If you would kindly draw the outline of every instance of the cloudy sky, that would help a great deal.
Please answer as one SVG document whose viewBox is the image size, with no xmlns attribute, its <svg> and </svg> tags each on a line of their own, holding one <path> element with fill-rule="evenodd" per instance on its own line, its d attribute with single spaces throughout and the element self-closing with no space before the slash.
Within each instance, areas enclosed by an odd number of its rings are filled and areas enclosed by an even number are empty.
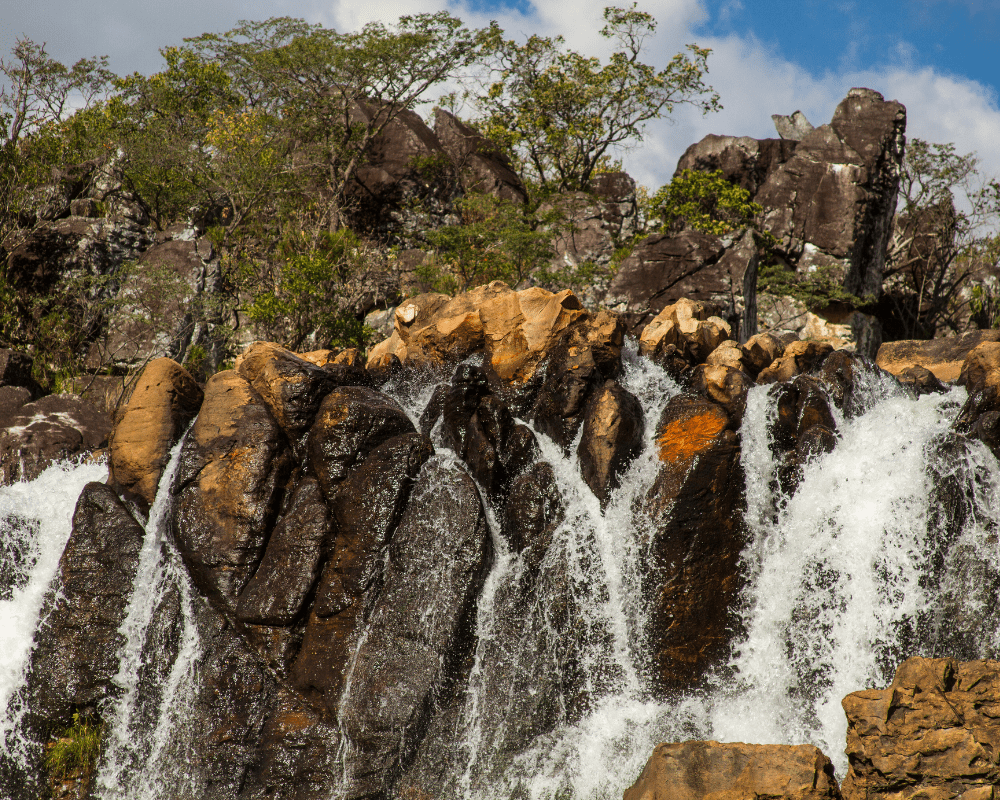
<svg viewBox="0 0 1000 800">
<path fill-rule="evenodd" d="M 669 179 L 682 150 L 708 133 L 774 137 L 770 114 L 802 110 L 814 125 L 828 122 L 838 102 L 852 86 L 866 86 L 904 103 L 908 110 L 908 135 L 936 142 L 954 142 L 960 152 L 977 152 L 985 173 L 1000 177 L 1000 0 L 640 0 L 639 6 L 659 20 L 657 35 L 649 45 L 646 60 L 661 67 L 689 41 L 711 48 L 709 81 L 720 94 L 724 110 L 705 117 L 686 109 L 648 128 L 644 142 L 624 156 L 633 177 L 654 188 Z M 349 0 L 157 0 L 143 4 L 117 0 L 0 0 L 0 51 L 6 54 L 18 35 L 46 43 L 50 54 L 65 62 L 106 53 L 115 72 L 155 72 L 163 65 L 157 49 L 203 32 L 228 30 L 239 20 L 289 15 L 348 31 L 376 18 L 390 23 L 402 14 L 447 9 L 475 27 L 496 18 L 511 37 L 534 33 L 563 34 L 569 47 L 602 56 L 601 11 L 608 0 L 385 0 L 381 3 Z"/>
</svg>

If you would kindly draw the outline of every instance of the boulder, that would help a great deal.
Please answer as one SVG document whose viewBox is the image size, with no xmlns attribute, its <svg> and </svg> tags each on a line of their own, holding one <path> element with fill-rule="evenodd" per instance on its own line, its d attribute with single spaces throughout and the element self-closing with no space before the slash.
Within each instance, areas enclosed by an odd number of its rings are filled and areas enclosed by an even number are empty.
<svg viewBox="0 0 1000 800">
<path fill-rule="evenodd" d="M 786 346 L 781 357 L 777 359 L 759 373 L 756 381 L 763 384 L 790 380 L 798 375 L 817 369 L 828 355 L 833 352 L 832 346 L 826 343 L 811 341 L 794 341 Z"/>
<path fill-rule="evenodd" d="M 33 402 L 25 404 L 9 419 L 9 426 L 0 433 L 0 485 L 35 479 L 50 465 L 60 460 L 83 457 L 106 445 L 111 429 L 110 416 L 73 395 L 49 395 Z"/>
<path fill-rule="evenodd" d="M 34 398 L 41 394 L 41 390 L 33 376 L 33 358 L 28 354 L 5 348 L 0 348 L 0 387 L 21 387 L 29 390 Z"/>
<path fill-rule="evenodd" d="M 120 412 L 110 439 L 109 482 L 118 489 L 139 496 L 149 507 L 153 502 L 160 476 L 169 459 L 170 451 L 198 412 L 204 393 L 186 370 L 171 359 L 161 358 L 151 362 L 139 376 L 128 402 Z"/>
<path fill-rule="evenodd" d="M 889 688 L 853 692 L 842 701 L 848 722 L 847 747 L 849 770 L 842 787 L 845 800 L 858 800 L 884 797 L 989 798 L 1000 783 L 1000 732 L 995 721 L 1000 700 L 1000 663 L 993 661 L 960 661 L 950 658 L 913 658 L 901 663 Z"/>
<path fill-rule="evenodd" d="M 638 779 L 624 794 L 624 800 L 749 800 L 753 798 L 767 798 L 771 800 L 839 800 L 840 796 L 831 761 L 813 745 L 761 745 L 738 743 L 723 744 L 712 741 L 688 741 L 677 743 L 662 743 L 657 746 Z"/>
<path fill-rule="evenodd" d="M 752 378 L 738 366 L 704 364 L 697 366 L 690 374 L 688 380 L 690 388 L 722 406 L 732 418 L 733 423 L 737 428 L 741 425 L 746 405 L 747 393 L 755 385 Z"/>
<path fill-rule="evenodd" d="M 983 342 L 969 351 L 963 362 L 957 385 L 966 386 L 970 391 L 993 384 L 1000 385 L 1000 341 L 995 342 Z"/>
<path fill-rule="evenodd" d="M 892 226 L 903 153 L 906 109 L 896 101 L 886 102 L 878 92 L 856 88 L 838 105 L 831 123 L 810 131 L 798 143 L 792 156 L 768 177 L 753 199 L 765 207 L 764 226 L 779 239 L 778 252 L 802 274 L 818 269 L 827 271 L 849 292 L 859 296 L 880 294 L 886 247 Z"/>
<path fill-rule="evenodd" d="M 745 371 L 754 378 L 762 371 L 783 355 L 786 344 L 779 338 L 769 333 L 762 333 L 749 338 L 741 347 L 741 362 Z"/>
<path fill-rule="evenodd" d="M 674 177 L 678 177 L 683 170 L 698 170 L 708 172 L 722 171 L 724 178 L 755 195 L 771 174 L 794 154 L 797 142 L 783 139 L 758 139 L 710 134 L 698 142 L 689 146 L 678 162 Z"/>
<path fill-rule="evenodd" d="M 533 376 L 537 367 L 567 328 L 577 321 L 589 317 L 577 298 L 568 289 L 555 294 L 537 287 L 516 292 L 498 280 L 450 299 L 440 294 L 419 295 L 396 308 L 394 335 L 370 350 L 368 362 L 369 369 L 389 355 L 395 355 L 405 366 L 437 366 L 456 363 L 476 352 L 485 352 L 498 375 L 505 381 L 525 382 Z"/>
<path fill-rule="evenodd" d="M 731 338 L 731 327 L 721 318 L 710 315 L 710 308 L 705 303 L 682 298 L 673 304 L 664 308 L 643 330 L 639 340 L 640 353 L 655 359 L 664 355 L 670 348 L 691 364 L 703 363 L 722 343 Z"/>
<path fill-rule="evenodd" d="M 513 170 L 509 161 L 497 145 L 447 111 L 440 108 L 434 108 L 434 131 L 443 150 L 457 168 L 464 191 L 491 194 L 504 201 L 523 203 L 527 202 L 527 192 L 521 180 Z"/>
<path fill-rule="evenodd" d="M 792 141 L 793 142 L 800 141 L 814 129 L 814 127 L 800 110 L 796 110 L 792 115 L 781 115 L 775 114 L 771 117 L 782 140 Z"/>
<path fill-rule="evenodd" d="M 643 411 L 639 400 L 615 381 L 609 380 L 594 392 L 585 410 L 582 434 L 577 451 L 581 472 L 585 481 L 600 501 L 602 508 L 607 506 L 612 491 L 620 486 L 621 477 L 632 461 L 641 452 L 644 441 L 644 422 Z"/>
<path fill-rule="evenodd" d="M 279 511 L 283 490 L 292 465 L 289 443 L 266 403 L 254 391 L 249 382 L 233 370 L 218 372 L 206 384 L 203 405 L 182 449 L 173 489 L 176 499 L 170 531 L 196 587 L 222 611 L 228 614 L 258 565 Z"/>
<path fill-rule="evenodd" d="M 970 352 L 981 344 L 1000 342 L 1000 331 L 994 330 L 971 331 L 955 337 L 926 340 L 905 340 L 883 343 L 879 349 L 875 361 L 879 367 L 898 377 L 908 367 L 922 367 L 931 371 L 938 380 L 946 382 L 957 382 L 961 376 L 963 365 Z"/>
<path fill-rule="evenodd" d="M 726 651 L 730 636 L 733 610 L 742 585 L 738 561 L 746 542 L 742 519 L 744 502 L 739 443 L 733 420 L 723 407 L 696 394 L 679 394 L 668 401 L 658 423 L 655 438 L 660 464 L 657 476 L 641 504 L 652 531 L 642 583 L 650 608 L 648 636 L 652 652 L 653 682 L 663 691 L 694 687 Z"/>
</svg>

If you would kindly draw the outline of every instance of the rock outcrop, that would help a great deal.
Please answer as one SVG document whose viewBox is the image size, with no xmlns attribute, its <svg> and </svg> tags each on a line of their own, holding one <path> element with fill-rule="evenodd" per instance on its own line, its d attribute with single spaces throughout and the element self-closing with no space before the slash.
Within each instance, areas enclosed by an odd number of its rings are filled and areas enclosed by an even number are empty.
<svg viewBox="0 0 1000 800">
<path fill-rule="evenodd" d="M 758 745 L 738 743 L 722 744 L 712 741 L 690 741 L 678 743 L 662 743 L 657 746 L 638 779 L 624 794 L 624 800 L 747 800 L 751 798 L 767 798 L 775 800 L 839 800 L 841 795 L 833 774 L 833 765 L 823 753 L 812 745 Z"/>
<path fill-rule="evenodd" d="M 1000 780 L 1000 735 L 997 724 L 997 709 L 1000 705 L 1000 663 L 993 661 L 960 662 L 949 658 L 928 659 L 915 657 L 901 663 L 889 688 L 854 692 L 842 701 L 848 719 L 847 752 L 850 767 L 842 786 L 845 800 L 923 797 L 947 798 L 992 797 Z"/>
<path fill-rule="evenodd" d="M 755 195 L 773 172 L 790 159 L 795 151 L 796 142 L 783 139 L 767 139 L 759 140 L 748 137 L 721 136 L 710 133 L 700 141 L 688 147 L 680 159 L 674 172 L 675 177 L 685 170 L 697 170 L 709 172 L 721 171 L 725 179 Z"/>
<path fill-rule="evenodd" d="M 879 367 L 894 375 L 901 376 L 910 367 L 921 367 L 930 371 L 939 381 L 956 382 L 960 377 L 966 358 L 973 349 L 983 343 L 1000 341 L 1000 331 L 986 330 L 984 331 L 972 331 L 955 337 L 927 340 L 903 340 L 884 343 L 879 349 L 875 360 Z"/>
<path fill-rule="evenodd" d="M 504 201 L 523 203 L 527 202 L 527 192 L 522 182 L 513 170 L 508 160 L 494 143 L 447 111 L 435 107 L 434 131 L 444 151 L 458 170 L 462 186 L 465 191 L 491 194 Z"/>
</svg>

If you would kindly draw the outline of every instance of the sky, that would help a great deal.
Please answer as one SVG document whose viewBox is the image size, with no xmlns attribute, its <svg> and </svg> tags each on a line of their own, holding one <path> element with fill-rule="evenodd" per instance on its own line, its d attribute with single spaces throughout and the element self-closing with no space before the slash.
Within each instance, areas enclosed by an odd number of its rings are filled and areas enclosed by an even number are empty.
<svg viewBox="0 0 1000 800">
<path fill-rule="evenodd" d="M 622 156 L 627 169 L 640 182 L 654 189 L 669 180 L 685 148 L 710 133 L 766 138 L 776 136 L 770 116 L 801 110 L 815 126 L 829 121 L 838 103 L 854 85 L 874 89 L 908 107 L 908 137 L 955 144 L 960 153 L 976 152 L 984 175 L 1000 178 L 1000 0 L 639 0 L 639 7 L 658 20 L 657 35 L 648 43 L 644 61 L 662 67 L 689 42 L 711 48 L 708 81 L 721 96 L 723 111 L 704 116 L 690 108 L 677 108 L 671 117 L 648 125 L 643 141 Z M 158 48 L 181 43 L 182 38 L 235 27 L 237 20 L 289 15 L 347 32 L 375 19 L 392 23 L 402 14 L 448 10 L 473 27 L 497 20 L 510 37 L 562 34 L 568 47 L 593 55 L 608 55 L 599 33 L 604 0 L 384 0 L 377 2 L 339 0 L 148 0 L 144 5 L 124 0 L 0 0 L 0 52 L 5 58 L 18 35 L 45 43 L 50 54 L 65 63 L 93 55 L 108 55 L 113 71 L 153 73 L 164 66 Z"/>
</svg>

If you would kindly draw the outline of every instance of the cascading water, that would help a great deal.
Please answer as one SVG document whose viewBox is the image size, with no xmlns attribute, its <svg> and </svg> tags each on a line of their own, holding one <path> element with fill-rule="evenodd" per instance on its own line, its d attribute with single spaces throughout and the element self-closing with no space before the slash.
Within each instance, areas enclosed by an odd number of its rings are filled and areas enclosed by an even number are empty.
<svg viewBox="0 0 1000 800">
<path fill-rule="evenodd" d="M 190 582 L 177 553 L 166 535 L 171 503 L 170 487 L 180 459 L 184 436 L 172 450 L 170 460 L 161 477 L 157 494 L 150 510 L 133 590 L 120 631 L 124 640 L 118 673 L 113 680 L 122 692 L 110 712 L 107 733 L 97 777 L 97 796 L 105 800 L 158 800 L 169 797 L 196 796 L 195 778 L 186 768 L 187 760 L 179 750 L 186 745 L 184 737 L 176 735 L 190 709 L 196 684 L 195 674 L 200 648 Z"/>
<path fill-rule="evenodd" d="M 71 520 L 78 496 L 87 482 L 105 480 L 108 471 L 104 465 L 91 463 L 77 464 L 60 463 L 49 467 L 35 480 L 0 488 L 0 642 L 0 734 L 6 755 L 26 765 L 28 752 L 33 745 L 23 737 L 22 720 L 26 709 L 23 695 L 27 670 L 46 595 L 58 569 L 59 561 L 71 531 Z"/>
</svg>

